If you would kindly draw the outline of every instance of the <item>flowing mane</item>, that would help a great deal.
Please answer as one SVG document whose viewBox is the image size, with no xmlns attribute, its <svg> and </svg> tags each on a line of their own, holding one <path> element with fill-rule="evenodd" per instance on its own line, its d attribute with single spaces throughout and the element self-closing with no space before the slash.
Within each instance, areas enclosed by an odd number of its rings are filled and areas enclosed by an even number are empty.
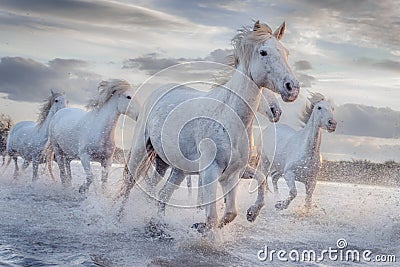
<svg viewBox="0 0 400 267">
<path fill-rule="evenodd" d="M 300 120 L 303 127 L 305 126 L 310 118 L 314 108 L 316 104 L 323 100 L 326 100 L 324 96 L 325 95 L 323 95 L 319 93 L 310 93 L 310 97 L 307 98 L 308 102 L 306 103 L 305 107 L 299 116 L 299 120 Z"/>
<path fill-rule="evenodd" d="M 247 69 L 252 55 L 251 54 L 254 50 L 254 46 L 258 45 L 273 36 L 272 30 L 267 24 L 261 23 L 258 21 L 252 26 L 244 26 L 238 30 L 236 35 L 232 38 L 231 43 L 233 47 L 233 51 L 231 55 L 227 55 L 225 64 L 230 68 L 226 68 L 219 73 L 215 79 L 215 86 L 223 85 L 229 80 L 232 75 L 232 68 L 238 68 L 239 63 L 243 63 L 244 69 Z"/>
<path fill-rule="evenodd" d="M 231 42 L 233 47 L 233 66 L 237 67 L 239 63 L 243 64 L 244 69 L 248 69 L 249 62 L 252 56 L 251 54 L 254 50 L 254 47 L 265 41 L 273 36 L 271 28 L 266 24 L 260 23 L 258 20 L 253 27 L 249 26 L 243 26 L 233 38 Z"/>
<path fill-rule="evenodd" d="M 87 109 L 91 110 L 96 109 L 100 109 L 104 104 L 108 102 L 111 97 L 116 93 L 122 93 L 130 89 L 131 87 L 130 83 L 124 80 L 114 79 L 106 81 L 104 81 L 100 82 L 98 88 L 98 94 L 90 100 L 86 106 Z"/>
<path fill-rule="evenodd" d="M 50 110 L 56 98 L 62 95 L 61 93 L 56 93 L 52 92 L 52 93 L 48 98 L 44 100 L 45 102 L 41 107 L 39 110 L 39 114 L 38 119 L 37 121 L 39 125 L 43 123 L 47 117 Z"/>
</svg>

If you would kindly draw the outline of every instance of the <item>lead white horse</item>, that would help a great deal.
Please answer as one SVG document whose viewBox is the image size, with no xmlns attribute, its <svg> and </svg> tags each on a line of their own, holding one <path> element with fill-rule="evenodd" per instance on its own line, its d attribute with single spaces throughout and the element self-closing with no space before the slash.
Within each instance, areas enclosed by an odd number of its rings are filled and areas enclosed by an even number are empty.
<svg viewBox="0 0 400 267">
<path fill-rule="evenodd" d="M 287 125 L 281 124 L 276 124 L 275 127 L 269 127 L 264 130 L 262 134 L 263 143 L 262 150 L 258 152 L 261 154 L 261 167 L 266 176 L 270 167 L 275 193 L 278 192 L 277 180 L 283 176 L 290 190 L 288 198 L 283 201 L 279 201 L 275 206 L 278 210 L 286 209 L 297 194 L 297 190 L 295 185 L 295 181 L 299 181 L 305 184 L 306 192 L 306 197 L 305 201 L 306 207 L 310 207 L 312 195 L 316 184 L 316 177 L 320 168 L 321 162 L 320 143 L 321 145 L 321 130 L 324 129 L 330 132 L 335 131 L 337 123 L 333 116 L 333 108 L 329 101 L 326 101 L 324 96 L 318 93 L 312 93 L 308 100 L 309 102 L 306 107 L 300 118 L 305 125 L 301 130 L 297 131 Z"/>
<path fill-rule="evenodd" d="M 89 112 L 75 108 L 68 108 L 58 111 L 51 121 L 49 130 L 50 134 L 49 140 L 51 148 L 54 152 L 57 163 L 59 167 L 61 180 L 63 185 L 67 186 L 71 185 L 72 179 L 70 165 L 71 161 L 75 159 L 79 159 L 83 166 L 86 176 L 86 181 L 79 189 L 80 193 L 85 193 L 93 181 L 94 176 L 91 170 L 90 162 L 95 161 L 100 163 L 102 167 L 102 185 L 105 186 L 115 149 L 115 131 L 118 120 L 122 113 L 136 120 L 141 108 L 134 95 L 133 89 L 127 81 L 121 80 L 110 80 L 99 83 L 98 94 L 95 98 L 91 100 L 87 106 L 90 110 Z"/>
<path fill-rule="evenodd" d="M 282 110 L 278 101 L 275 95 L 272 91 L 268 90 L 263 90 L 262 95 L 258 109 L 258 113 L 259 113 L 266 117 L 272 123 L 278 122 L 282 113 Z M 146 182 L 152 194 L 153 189 L 163 178 L 169 166 L 164 163 L 160 158 L 156 157 L 155 162 L 155 171 L 151 174 L 146 177 Z M 198 202 L 197 200 L 199 208 L 203 202 L 202 186 L 202 182 L 200 178 L 198 180 Z M 251 179 L 256 178 L 252 174 L 251 166 L 250 170 L 244 172 L 241 178 L 246 179 Z M 191 180 L 191 176 L 187 176 L 187 186 L 189 190 L 189 194 L 191 194 L 191 189 L 192 185 Z M 254 139 L 251 135 L 251 147 L 254 147 Z"/>
<path fill-rule="evenodd" d="M 32 181 L 36 181 L 38 178 L 38 165 L 45 162 L 45 155 L 44 150 L 46 143 L 48 140 L 48 130 L 51 118 L 57 111 L 66 107 L 65 95 L 51 91 L 51 94 L 41 108 L 39 115 L 38 123 L 31 121 L 23 121 L 16 124 L 12 127 L 7 140 L 7 154 L 14 160 L 15 164 L 14 179 L 18 176 L 19 169 L 17 161 L 18 156 L 24 158 L 23 169 L 26 169 L 32 161 L 33 172 Z"/>
<path fill-rule="evenodd" d="M 230 222 L 237 216 L 236 201 L 237 183 L 249 160 L 251 154 L 250 147 L 251 131 L 255 112 L 258 108 L 263 87 L 279 93 L 284 101 L 291 102 L 297 98 L 299 91 L 299 83 L 292 72 L 287 62 L 288 52 L 279 41 L 282 37 L 285 30 L 284 22 L 274 33 L 268 26 L 257 21 L 252 28 L 244 28 L 233 39 L 235 69 L 230 80 L 225 84 L 214 88 L 206 93 L 183 85 L 167 85 L 154 91 L 147 100 L 139 116 L 128 161 L 125 169 L 124 182 L 120 195 L 123 199 L 118 214 L 119 219 L 123 215 L 125 206 L 132 188 L 141 175 L 146 173 L 156 156 L 172 168 L 168 181 L 159 193 L 161 213 L 176 187 L 188 174 L 199 174 L 204 186 L 204 197 L 206 216 L 206 223 L 195 224 L 199 229 L 206 230 L 221 227 Z M 222 219 L 218 220 L 216 204 L 218 182 L 221 186 L 226 200 L 226 208 Z M 265 178 L 263 174 L 261 186 L 265 187 Z"/>
</svg>

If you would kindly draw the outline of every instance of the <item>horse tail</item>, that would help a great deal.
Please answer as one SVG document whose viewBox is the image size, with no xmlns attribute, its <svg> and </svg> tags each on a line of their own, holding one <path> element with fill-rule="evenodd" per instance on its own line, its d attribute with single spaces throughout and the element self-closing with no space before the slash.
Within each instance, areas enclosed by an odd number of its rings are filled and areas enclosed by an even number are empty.
<svg viewBox="0 0 400 267">
<path fill-rule="evenodd" d="M 130 151 L 125 162 L 123 174 L 124 181 L 119 193 L 116 197 L 117 200 L 123 196 L 126 198 L 129 194 L 130 191 L 137 182 L 138 178 L 142 176 L 142 175 L 147 176 L 150 168 L 154 162 L 157 155 L 150 141 L 148 141 L 146 148 L 147 152 L 137 169 L 135 174 L 131 172 L 128 165 L 131 157 L 131 153 Z"/>
<path fill-rule="evenodd" d="M 147 152 L 146 156 L 144 158 L 138 168 L 137 175 L 137 177 L 139 177 L 143 175 L 146 176 L 148 175 L 148 172 L 151 166 L 153 165 L 157 155 L 155 150 L 152 145 L 150 141 L 148 141 L 147 144 L 146 148 Z"/>
<path fill-rule="evenodd" d="M 52 164 L 54 157 L 54 151 L 52 146 L 50 142 L 50 140 L 48 140 L 45 146 L 44 151 L 45 164 L 46 164 L 50 175 L 53 181 L 56 182 L 52 168 Z"/>
</svg>

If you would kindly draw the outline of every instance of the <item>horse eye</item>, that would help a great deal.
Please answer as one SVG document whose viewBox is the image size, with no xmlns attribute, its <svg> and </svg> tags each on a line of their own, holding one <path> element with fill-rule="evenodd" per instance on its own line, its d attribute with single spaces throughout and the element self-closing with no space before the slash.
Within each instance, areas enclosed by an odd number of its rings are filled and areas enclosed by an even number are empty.
<svg viewBox="0 0 400 267">
<path fill-rule="evenodd" d="M 59 100 L 55 100 L 56 104 L 58 101 Z"/>
<path fill-rule="evenodd" d="M 264 50 L 261 50 L 260 53 L 261 56 L 266 56 L 267 54 L 268 53 Z"/>
<path fill-rule="evenodd" d="M 127 99 L 131 99 L 131 96 L 127 96 Z"/>
<path fill-rule="evenodd" d="M 321 110 L 322 109 L 319 105 L 318 108 L 318 110 Z"/>
</svg>

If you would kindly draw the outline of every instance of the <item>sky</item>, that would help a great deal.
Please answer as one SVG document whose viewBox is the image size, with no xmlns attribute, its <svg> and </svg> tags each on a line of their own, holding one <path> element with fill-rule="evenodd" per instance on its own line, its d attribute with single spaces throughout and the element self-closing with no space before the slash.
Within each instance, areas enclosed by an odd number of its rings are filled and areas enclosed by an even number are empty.
<svg viewBox="0 0 400 267">
<path fill-rule="evenodd" d="M 302 94 L 294 104 L 281 104 L 284 111 L 281 121 L 296 127 L 297 116 L 305 102 L 308 90 L 322 93 L 333 101 L 335 107 L 335 116 L 339 123 L 336 133 L 323 135 L 322 148 L 324 159 L 366 159 L 374 161 L 400 160 L 400 1 L 337 0 L 229 1 L 195 1 L 153 0 L 123 1 L 99 0 L 95 1 L 73 0 L 0 0 L 0 113 L 8 113 L 16 121 L 36 119 L 38 107 L 51 89 L 66 92 L 70 106 L 82 107 L 96 92 L 97 84 L 102 80 L 112 78 L 126 79 L 137 87 L 154 73 L 178 63 L 201 60 L 221 62 L 230 51 L 232 38 L 237 30 L 258 20 L 268 24 L 274 30 L 285 20 L 287 29 L 281 43 L 290 51 L 289 62 L 302 84 Z M 182 73 L 172 73 L 169 80 L 179 79 Z M 118 142 L 123 143 L 119 135 Z"/>
</svg>

